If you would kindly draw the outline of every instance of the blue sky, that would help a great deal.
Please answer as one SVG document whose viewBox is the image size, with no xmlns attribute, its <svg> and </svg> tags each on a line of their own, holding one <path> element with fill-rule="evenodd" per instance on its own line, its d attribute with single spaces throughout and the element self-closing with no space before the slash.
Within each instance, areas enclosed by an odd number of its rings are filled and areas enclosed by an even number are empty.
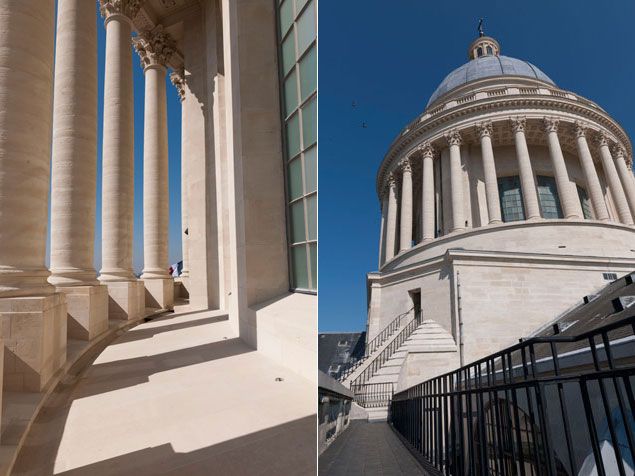
<svg viewBox="0 0 635 476">
<path fill-rule="evenodd" d="M 365 273 L 377 269 L 380 210 L 375 191 L 376 170 L 390 143 L 404 126 L 423 110 L 434 89 L 451 70 L 466 62 L 468 45 L 476 36 L 477 18 L 485 17 L 485 33 L 500 41 L 502 54 L 530 61 L 541 69 L 561 87 L 578 93 L 598 103 L 623 126 L 632 138 L 635 131 L 633 84 L 635 65 L 632 56 L 635 41 L 631 32 L 635 15 L 635 2 L 628 0 L 601 2 L 589 0 L 537 0 L 526 2 L 508 0 L 477 2 L 468 1 L 378 0 L 321 1 L 319 15 L 319 141 L 320 145 L 319 168 L 319 331 L 350 331 L 366 329 L 366 294 Z"/>
<path fill-rule="evenodd" d="M 166 76 L 167 90 L 169 162 L 170 225 L 169 234 L 169 263 L 166 263 L 166 269 L 171 264 L 181 260 L 181 235 L 180 231 L 181 209 L 180 195 L 181 187 L 180 162 L 181 158 L 181 105 L 174 87 Z M 144 76 L 137 53 L 133 51 L 134 91 L 135 112 L 135 188 L 134 207 L 135 211 L 134 232 L 133 267 L 137 273 L 141 272 L 143 265 L 143 155 L 144 101 Z M 96 19 L 98 27 L 99 80 L 98 169 L 95 249 L 95 266 L 98 272 L 101 266 L 101 173 L 104 71 L 106 34 L 102 18 L 96 12 Z"/>
</svg>

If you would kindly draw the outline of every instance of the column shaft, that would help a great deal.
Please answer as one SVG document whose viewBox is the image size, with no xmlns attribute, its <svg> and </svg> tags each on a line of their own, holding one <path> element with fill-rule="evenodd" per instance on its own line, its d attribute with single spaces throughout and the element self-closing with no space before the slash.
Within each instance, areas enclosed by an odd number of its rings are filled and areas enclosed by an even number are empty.
<svg viewBox="0 0 635 476">
<path fill-rule="evenodd" d="M 410 163 L 407 159 L 402 165 L 402 180 L 401 203 L 400 237 L 400 252 L 410 248 L 412 244 L 413 204 L 412 179 L 412 171 Z"/>
<path fill-rule="evenodd" d="M 424 151 L 422 166 L 422 239 L 425 242 L 433 240 L 435 236 L 435 200 L 434 181 L 433 150 L 430 148 Z"/>
<path fill-rule="evenodd" d="M 600 153 L 604 170 L 605 176 L 607 180 L 611 195 L 618 213 L 619 219 L 623 224 L 633 224 L 633 221 L 622 185 L 608 145 L 607 137 L 601 136 L 599 142 Z"/>
<path fill-rule="evenodd" d="M 143 194 L 144 250 L 144 262 L 143 279 L 162 278 L 168 278 L 168 215 L 169 211 L 168 172 L 167 116 L 166 95 L 166 70 L 164 66 L 155 65 L 145 69 L 144 147 L 144 190 Z"/>
<path fill-rule="evenodd" d="M 388 202 L 388 198 L 384 195 L 381 202 L 381 225 L 380 229 L 379 252 L 379 267 L 381 267 L 386 260 L 386 240 L 387 222 Z"/>
<path fill-rule="evenodd" d="M 181 276 L 184 278 L 189 278 L 189 240 L 188 193 L 189 185 L 188 176 L 188 165 L 189 159 L 185 151 L 184 144 L 186 140 L 185 136 L 187 129 L 184 125 L 187 119 L 187 108 L 182 107 L 182 125 L 181 170 L 181 218 L 182 256 L 183 264 Z"/>
<path fill-rule="evenodd" d="M 544 126 L 547 136 L 551 160 L 558 192 L 560 202 L 565 219 L 581 219 L 583 215 L 581 206 L 578 194 L 574 184 L 570 181 L 564 158 L 557 133 L 559 120 L 552 118 L 544 118 Z"/>
<path fill-rule="evenodd" d="M 525 209 L 526 220 L 533 220 L 541 218 L 536 187 L 525 135 L 525 118 L 519 118 L 512 121 L 517 158 L 519 166 L 519 173 L 522 193 Z"/>
<path fill-rule="evenodd" d="M 479 125 L 478 129 L 480 137 L 481 151 L 483 166 L 486 194 L 489 222 L 491 224 L 502 223 L 497 176 L 491 138 L 492 130 L 491 122 Z"/>
<path fill-rule="evenodd" d="M 621 147 L 617 147 L 614 151 L 615 162 L 618 174 L 622 184 L 631 213 L 632 218 L 635 219 L 635 179 L 632 170 L 627 166 L 624 155 L 624 151 Z"/>
<path fill-rule="evenodd" d="M 395 178 L 389 178 L 388 197 L 388 205 L 386 231 L 386 246 L 385 250 L 386 262 L 394 258 L 395 252 L 397 225 L 397 184 Z"/>
<path fill-rule="evenodd" d="M 100 281 L 130 281 L 135 279 L 132 268 L 134 192 L 134 109 L 131 46 L 131 21 L 122 14 L 115 13 L 106 17 L 106 49 L 103 117 L 102 192 L 102 265 Z"/>
<path fill-rule="evenodd" d="M 96 197 L 97 156 L 97 34 L 94 4 L 81 0 L 58 0 L 58 17 L 53 118 L 51 219 L 51 276 L 48 281 L 58 286 L 98 284 L 93 263 Z"/>
<path fill-rule="evenodd" d="M 603 221 L 609 221 L 608 211 L 597 172 L 593 162 L 593 158 L 589 149 L 586 137 L 586 131 L 584 127 L 576 124 L 577 147 L 582 168 L 585 176 L 585 180 L 587 187 L 587 192 L 590 198 L 596 219 Z"/>
<path fill-rule="evenodd" d="M 461 152 L 460 148 L 461 142 L 461 137 L 458 131 L 451 131 L 446 137 L 449 144 L 450 168 L 451 203 L 452 209 L 452 225 L 451 232 L 463 230 L 465 226 L 464 199 L 463 194 L 463 174 L 461 164 Z"/>
<path fill-rule="evenodd" d="M 4 0 L 0 9 L 0 127 L 0 297 L 51 294 L 55 289 L 46 281 L 49 274 L 45 264 L 50 167 L 55 15 L 53 0 Z"/>
</svg>

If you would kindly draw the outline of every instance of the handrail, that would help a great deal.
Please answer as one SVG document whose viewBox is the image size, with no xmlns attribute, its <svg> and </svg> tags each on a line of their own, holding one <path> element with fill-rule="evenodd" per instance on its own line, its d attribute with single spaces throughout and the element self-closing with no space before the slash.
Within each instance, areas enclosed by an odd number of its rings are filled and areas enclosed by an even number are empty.
<svg viewBox="0 0 635 476">
<path fill-rule="evenodd" d="M 414 306 L 407 311 L 399 315 L 394 319 L 376 336 L 372 340 L 366 344 L 365 349 L 364 356 L 352 365 L 342 372 L 338 380 L 343 381 L 365 362 L 371 355 L 376 350 L 402 326 L 402 321 L 414 308 Z"/>
<path fill-rule="evenodd" d="M 383 350 L 377 355 L 374 358 L 370 365 L 356 378 L 351 382 L 351 386 L 363 384 L 375 375 L 376 372 L 394 353 L 405 341 L 421 323 L 421 312 L 419 312 Z"/>
</svg>

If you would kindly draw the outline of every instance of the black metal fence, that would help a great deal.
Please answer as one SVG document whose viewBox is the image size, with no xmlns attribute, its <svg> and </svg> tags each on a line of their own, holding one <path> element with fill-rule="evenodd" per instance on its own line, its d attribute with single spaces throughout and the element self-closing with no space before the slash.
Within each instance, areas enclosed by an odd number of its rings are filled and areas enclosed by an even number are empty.
<svg viewBox="0 0 635 476">
<path fill-rule="evenodd" d="M 451 475 L 532 475 L 633 476 L 635 456 L 635 405 L 633 389 L 635 385 L 635 315 L 615 323 L 574 336 L 558 335 L 532 338 L 452 372 L 428 381 L 394 395 L 390 410 L 389 421 L 418 454 L 432 473 Z"/>
<path fill-rule="evenodd" d="M 356 384 L 350 385 L 354 396 L 354 400 L 361 406 L 367 408 L 372 408 L 385 407 L 389 405 L 393 395 L 393 383 Z"/>
</svg>

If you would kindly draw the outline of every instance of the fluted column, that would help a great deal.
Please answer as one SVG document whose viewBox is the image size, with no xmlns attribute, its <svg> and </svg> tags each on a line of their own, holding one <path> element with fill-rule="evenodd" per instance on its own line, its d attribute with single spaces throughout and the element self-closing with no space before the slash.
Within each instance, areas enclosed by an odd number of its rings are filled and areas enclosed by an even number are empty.
<svg viewBox="0 0 635 476">
<path fill-rule="evenodd" d="M 159 26 L 152 31 L 141 33 L 134 41 L 135 48 L 140 57 L 145 77 L 144 128 L 144 180 L 143 203 L 144 243 L 144 268 L 141 277 L 145 283 L 147 297 L 146 302 L 150 307 L 169 308 L 173 306 L 173 283 L 168 271 L 168 219 L 169 209 L 168 166 L 167 115 L 166 82 L 167 63 L 175 52 L 175 41 Z"/>
<path fill-rule="evenodd" d="M 433 240 L 435 236 L 435 217 L 434 172 L 433 162 L 434 158 L 434 149 L 429 143 L 425 143 L 420 148 L 422 155 L 422 241 L 427 242 Z"/>
<path fill-rule="evenodd" d="M 630 212 L 625 193 L 609 148 L 608 138 L 604 133 L 600 133 L 597 139 L 605 175 L 613 201 L 617 210 L 620 221 L 625 224 L 633 224 L 633 219 Z"/>
<path fill-rule="evenodd" d="M 483 123 L 477 124 L 477 131 L 479 135 L 480 141 L 484 175 L 489 222 L 491 224 L 501 223 L 501 212 L 497 176 L 491 138 L 493 129 L 491 120 Z"/>
<path fill-rule="evenodd" d="M 102 190 L 102 267 L 99 279 L 104 282 L 131 281 L 135 279 L 132 267 L 134 193 L 134 113 L 132 58 L 130 45 L 132 26 L 130 18 L 134 18 L 139 8 L 138 2 L 131 0 L 109 1 L 101 0 L 101 14 L 105 17 L 106 45 L 103 117 Z"/>
<path fill-rule="evenodd" d="M 587 127 L 580 123 L 576 123 L 575 128 L 577 140 L 577 148 L 587 187 L 587 191 L 591 201 L 596 219 L 602 221 L 609 221 L 608 211 L 599 179 L 588 144 L 586 136 Z"/>
<path fill-rule="evenodd" d="M 400 252 L 410 248 L 412 244 L 413 201 L 412 188 L 412 166 L 409 158 L 407 158 L 400 163 L 400 166 L 402 173 L 401 206 L 400 233 Z"/>
<path fill-rule="evenodd" d="M 0 110 L 0 297 L 51 294 L 55 289 L 46 281 L 49 274 L 45 262 L 50 164 L 54 35 L 54 0 L 3 0 L 0 7 Z"/>
<path fill-rule="evenodd" d="M 464 201 L 463 196 L 463 176 L 461 164 L 461 154 L 460 147 L 462 143 L 462 139 L 458 130 L 453 130 L 446 134 L 445 137 L 449 145 L 450 165 L 450 178 L 451 196 L 452 218 L 452 227 L 451 232 L 463 230 L 465 226 Z"/>
<path fill-rule="evenodd" d="M 182 247 L 182 264 L 181 278 L 185 279 L 189 278 L 189 244 L 188 201 L 188 169 L 187 167 L 188 159 L 186 151 L 183 146 L 186 141 L 187 128 L 183 124 L 186 120 L 187 116 L 186 109 L 182 106 L 182 128 L 181 132 L 182 136 L 181 163 L 181 225 Z M 170 78 L 177 91 L 180 101 L 182 105 L 185 99 L 185 74 L 183 68 L 181 70 L 171 73 Z"/>
<path fill-rule="evenodd" d="M 395 255 L 396 236 L 397 228 L 397 181 L 395 176 L 391 173 L 388 179 L 388 188 L 387 192 L 388 196 L 388 205 L 386 225 L 386 246 L 385 251 L 386 261 L 391 260 Z"/>
<path fill-rule="evenodd" d="M 81 0 L 58 0 L 58 15 L 53 124 L 51 214 L 51 276 L 48 281 L 57 286 L 89 285 L 98 284 L 93 263 L 96 197 L 97 131 L 97 33 L 94 4 Z"/>
<path fill-rule="evenodd" d="M 570 181 L 563 154 L 561 148 L 557 132 L 558 133 L 559 119 L 551 117 L 545 117 L 543 120 L 543 128 L 547 136 L 551 160 L 558 192 L 559 199 L 565 219 L 582 219 L 583 215 L 580 200 L 574 185 Z"/>
<path fill-rule="evenodd" d="M 388 201 L 387 193 L 383 193 L 381 201 L 381 226 L 380 230 L 379 251 L 379 267 L 381 267 L 386 260 L 386 241 L 387 223 Z"/>
<path fill-rule="evenodd" d="M 526 220 L 535 220 L 541 218 L 536 187 L 525 135 L 526 119 L 522 117 L 511 118 L 511 123 L 513 131 L 520 176 L 521 188 L 525 210 Z"/>
<path fill-rule="evenodd" d="M 613 154 L 618 174 L 620 178 L 631 213 L 632 218 L 635 219 L 635 179 L 631 168 L 627 166 L 625 159 L 625 152 L 623 147 L 616 145 L 613 149 Z"/>
</svg>

